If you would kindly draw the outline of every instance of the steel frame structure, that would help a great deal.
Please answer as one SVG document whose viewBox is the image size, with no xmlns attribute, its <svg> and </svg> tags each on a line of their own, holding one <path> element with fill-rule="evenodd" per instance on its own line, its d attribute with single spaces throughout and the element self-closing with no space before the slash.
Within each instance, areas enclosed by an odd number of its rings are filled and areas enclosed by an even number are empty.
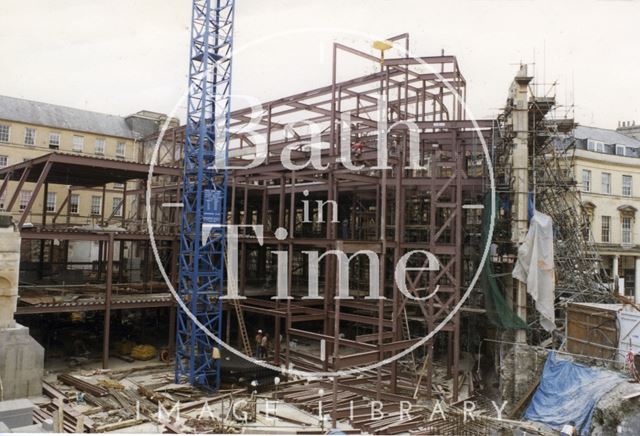
<svg viewBox="0 0 640 436">
<path fill-rule="evenodd" d="M 462 205 L 481 203 L 486 181 L 479 135 L 489 141 L 494 124 L 491 120 L 477 120 L 479 130 L 466 118 L 463 106 L 467 86 L 454 56 L 386 58 L 378 72 L 347 80 L 337 81 L 338 53 L 357 56 L 380 66 L 380 59 L 367 53 L 336 43 L 333 48 L 332 84 L 262 104 L 265 112 L 252 132 L 242 130 L 254 117 L 250 108 L 231 112 L 230 165 L 242 165 L 255 156 L 258 145 L 267 147 L 265 161 L 255 168 L 230 170 L 228 223 L 265 225 L 264 246 L 259 246 L 252 232 L 239 230 L 239 292 L 249 298 L 241 302 L 245 313 L 273 317 L 273 338 L 283 337 L 283 341 L 274 341 L 274 363 L 325 370 L 340 369 L 374 363 L 406 348 L 419 339 L 405 332 L 403 314 L 406 307 L 413 329 L 430 332 L 458 301 L 470 278 L 474 260 L 462 250 L 469 242 L 471 212 Z M 297 262 L 303 250 L 342 250 L 349 254 L 361 249 L 373 250 L 379 256 L 386 300 L 378 303 L 332 299 L 336 291 L 336 266 L 330 257 L 322 269 L 321 300 L 298 300 L 300 293 L 291 274 L 288 285 L 296 300 L 270 301 L 256 286 L 275 295 L 274 280 L 267 284 L 271 263 L 267 250 L 287 250 L 289 271 L 305 269 Z M 442 268 L 436 273 L 415 274 L 408 278 L 408 287 L 413 294 L 423 296 L 440 284 L 439 295 L 420 305 L 408 299 L 394 286 L 391 264 L 411 249 L 426 249 L 442 258 Z M 299 224 L 303 200 L 336 200 L 340 205 L 340 219 L 350 222 L 347 231 L 337 223 L 324 224 L 313 230 Z M 308 161 L 310 152 L 306 146 L 312 139 L 311 132 L 301 127 L 287 133 L 286 124 L 294 121 L 302 127 L 308 120 L 320 126 L 321 158 L 325 171 L 309 167 L 295 172 L 285 168 L 280 155 L 285 147 L 293 148 L 290 159 L 297 164 Z M 366 165 L 362 171 L 349 171 L 335 162 L 341 151 L 341 113 L 350 112 L 352 124 L 350 142 L 361 141 L 364 147 L 357 163 Z M 377 154 L 377 95 L 385 95 L 388 104 L 385 116 L 389 125 L 400 122 L 388 133 L 390 171 L 372 170 Z M 408 132 L 402 121 L 412 121 L 420 130 L 421 162 L 430 168 L 420 173 L 404 169 L 408 162 Z M 456 315 L 442 330 L 446 337 L 449 373 L 458 372 L 461 314 Z M 189 144 L 188 126 L 169 130 L 161 144 L 164 163 L 174 164 L 180 148 Z M 396 381 L 400 370 L 397 362 L 377 372 L 378 395 L 391 395 L 399 389 Z M 293 337 L 326 344 L 328 359 L 300 354 L 286 345 Z M 429 396 L 434 365 L 428 364 L 424 379 Z M 286 240 L 275 239 L 274 230 L 281 226 L 289 231 Z M 344 326 L 361 331 L 353 337 L 339 337 Z M 407 217 L 412 210 L 421 210 L 423 219 L 411 223 Z M 434 340 L 424 352 L 431 364 L 434 356 Z M 390 38 L 408 47 L 408 34 Z M 459 386 L 453 382 L 452 397 L 457 398 Z M 227 317 L 227 342 L 233 327 Z M 154 135 L 146 139 L 149 146 L 158 138 Z M 372 230 L 368 235 L 361 230 L 367 226 Z M 255 143 L 260 134 L 264 143 Z M 373 224 L 365 223 L 365 215 Z"/>
<path fill-rule="evenodd" d="M 226 164 L 229 139 L 229 123 L 234 0 L 193 0 L 192 16 L 188 108 L 184 152 L 184 171 L 182 187 L 182 213 L 180 243 L 178 292 L 180 297 L 188 306 L 192 315 L 214 335 L 219 336 L 222 328 L 222 296 L 224 280 L 224 249 L 225 231 L 223 227 L 215 229 L 202 240 L 202 224 L 222 224 L 226 213 L 227 172 L 219 167 L 221 162 Z M 214 390 L 220 386 L 220 362 L 213 357 L 214 342 L 186 312 L 178 309 L 175 382 L 187 381 L 191 384 Z"/>
<path fill-rule="evenodd" d="M 145 180 L 151 167 L 144 163 L 79 155 L 61 152 L 54 152 L 0 169 L 0 195 L 8 194 L 6 211 L 11 213 L 17 209 L 16 203 L 21 190 L 27 187 L 33 191 L 26 205 L 19 212 L 17 220 L 23 242 L 40 241 L 39 260 L 41 269 L 44 263 L 43 254 L 48 240 L 52 258 L 54 241 L 60 241 L 63 264 L 67 259 L 70 241 L 93 241 L 99 243 L 98 266 L 98 277 L 105 281 L 104 291 L 96 296 L 96 300 L 87 304 L 71 303 L 24 305 L 18 306 L 18 315 L 54 314 L 72 311 L 104 311 L 102 362 L 104 368 L 109 368 L 110 324 L 112 310 L 128 309 L 168 308 L 170 318 L 168 341 L 169 349 L 173 349 L 175 337 L 175 303 L 168 292 L 163 296 L 147 294 L 155 262 L 150 258 L 149 232 L 140 230 L 139 224 L 141 215 L 136 216 L 136 210 L 127 213 L 128 197 L 141 195 L 144 199 L 144 190 L 127 190 L 127 182 Z M 142 292 L 124 299 L 120 297 L 113 299 L 112 295 L 119 282 L 123 282 L 124 271 L 122 267 L 115 271 L 114 253 L 120 250 L 120 259 L 124 258 L 124 242 L 137 243 L 144 251 L 144 282 L 139 284 Z M 118 231 L 77 227 L 81 216 L 71 213 L 69 199 L 73 192 L 89 190 L 102 194 L 102 211 L 97 218 L 102 226 L 116 225 Z M 155 226 L 154 230 L 159 249 L 175 260 L 167 262 L 170 276 L 175 280 L 177 273 L 177 234 Z M 104 207 L 107 183 L 124 183 L 124 188 L 118 192 L 123 196 L 121 216 L 107 215 Z M 68 185 L 68 193 L 55 212 L 47 211 L 45 199 L 50 185 Z M 180 167 L 156 165 L 154 169 L 155 179 L 165 181 L 177 180 L 181 173 Z M 154 223 L 160 209 L 152 208 L 149 212 Z M 34 210 L 38 199 L 42 205 L 41 211 Z"/>
</svg>

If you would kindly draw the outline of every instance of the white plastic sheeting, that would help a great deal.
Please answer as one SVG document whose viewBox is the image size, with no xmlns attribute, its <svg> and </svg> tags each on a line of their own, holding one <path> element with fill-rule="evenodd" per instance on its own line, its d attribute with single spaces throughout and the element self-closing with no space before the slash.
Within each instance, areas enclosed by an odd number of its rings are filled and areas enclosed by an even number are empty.
<svg viewBox="0 0 640 436">
<path fill-rule="evenodd" d="M 555 276 L 553 234 L 553 222 L 551 217 L 538 211 L 534 211 L 526 238 L 518 250 L 518 256 L 515 268 L 512 273 L 513 277 L 519 280 L 527 285 L 527 290 L 536 303 L 536 308 L 540 315 L 540 324 L 546 331 L 552 331 L 556 328 L 555 323 L 554 301 L 555 295 Z"/>
<path fill-rule="evenodd" d="M 619 326 L 619 339 L 617 359 L 621 362 L 624 362 L 628 352 L 631 352 L 635 354 L 640 354 L 640 312 L 626 306 L 622 310 L 618 311 L 617 315 Z"/>
</svg>

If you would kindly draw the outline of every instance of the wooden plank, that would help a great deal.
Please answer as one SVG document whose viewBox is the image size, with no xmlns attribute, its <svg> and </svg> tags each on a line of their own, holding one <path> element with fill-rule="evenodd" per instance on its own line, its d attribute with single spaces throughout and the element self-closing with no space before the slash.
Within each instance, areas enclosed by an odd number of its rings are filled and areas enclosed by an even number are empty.
<svg viewBox="0 0 640 436">
<path fill-rule="evenodd" d="M 95 432 L 100 433 L 104 433 L 124 428 L 131 427 L 138 425 L 146 421 L 145 419 L 137 419 L 133 418 L 135 419 L 130 419 L 114 423 L 106 424 L 95 428 Z"/>
<path fill-rule="evenodd" d="M 54 399 L 59 398 L 63 399 L 63 401 L 68 401 L 68 398 L 64 394 L 49 383 L 45 381 L 43 381 L 43 393 L 50 398 Z"/>
<path fill-rule="evenodd" d="M 566 327 L 567 345 L 567 351 L 571 353 L 600 358 L 611 358 L 614 352 L 613 348 L 617 347 L 617 338 L 618 334 L 617 319 L 617 307 L 605 308 L 584 306 L 577 304 L 569 304 L 567 307 L 567 323 Z"/>
<path fill-rule="evenodd" d="M 533 395 L 540 383 L 540 379 L 538 379 L 527 391 L 525 395 L 519 400 L 515 407 L 511 412 L 509 416 L 510 420 L 516 418 L 529 400 Z"/>
<path fill-rule="evenodd" d="M 86 381 L 80 379 L 69 374 L 61 374 L 56 378 L 60 381 L 65 384 L 76 388 L 84 392 L 89 393 L 95 396 L 100 397 L 106 396 L 110 393 L 108 390 L 100 386 L 92 384 Z"/>
</svg>

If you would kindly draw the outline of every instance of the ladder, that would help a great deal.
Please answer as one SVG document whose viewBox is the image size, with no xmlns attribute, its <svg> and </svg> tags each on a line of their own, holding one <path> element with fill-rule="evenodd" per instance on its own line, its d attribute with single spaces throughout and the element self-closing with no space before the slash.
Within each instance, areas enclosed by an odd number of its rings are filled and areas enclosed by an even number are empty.
<svg viewBox="0 0 640 436">
<path fill-rule="evenodd" d="M 252 356 L 252 351 L 250 339 L 247 332 L 244 317 L 243 312 L 238 299 L 231 299 L 232 304 L 234 307 L 236 315 L 238 322 L 238 326 L 244 350 L 245 355 Z"/>
<path fill-rule="evenodd" d="M 427 369 L 429 361 L 429 354 L 424 355 L 424 359 L 422 367 L 419 373 L 419 376 L 417 381 L 415 390 L 413 395 L 413 399 L 417 399 L 419 390 L 420 388 L 422 379 Z"/>
<path fill-rule="evenodd" d="M 234 308 L 237 320 L 239 332 L 242 340 L 243 349 L 246 356 L 253 356 L 250 339 L 247 332 L 246 327 L 243 311 L 240 305 L 240 299 L 230 299 L 231 303 Z M 229 263 L 226 254 L 224 254 L 225 267 L 229 268 Z"/>
</svg>

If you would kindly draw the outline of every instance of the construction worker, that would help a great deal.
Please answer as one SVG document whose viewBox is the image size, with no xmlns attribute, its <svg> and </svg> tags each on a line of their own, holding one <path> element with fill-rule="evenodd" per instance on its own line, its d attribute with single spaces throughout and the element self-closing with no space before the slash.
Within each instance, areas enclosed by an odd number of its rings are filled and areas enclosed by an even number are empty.
<svg viewBox="0 0 640 436">
<path fill-rule="evenodd" d="M 268 334 L 264 333 L 263 337 L 262 335 L 261 346 L 262 358 L 266 360 L 268 356 L 268 351 L 269 341 Z"/>
<path fill-rule="evenodd" d="M 213 347 L 212 352 L 212 356 L 211 354 L 212 359 L 217 360 L 219 360 L 221 356 L 219 348 L 215 347 Z"/>
<path fill-rule="evenodd" d="M 260 359 L 262 355 L 262 351 L 261 346 L 262 348 L 263 331 L 258 329 L 258 333 L 256 335 L 255 340 L 256 348 L 255 357 L 259 359 Z"/>
<path fill-rule="evenodd" d="M 364 146 L 364 144 L 358 141 L 359 142 L 353 142 L 351 145 L 351 149 L 352 153 L 356 158 L 360 158 L 363 152 Z"/>
</svg>

